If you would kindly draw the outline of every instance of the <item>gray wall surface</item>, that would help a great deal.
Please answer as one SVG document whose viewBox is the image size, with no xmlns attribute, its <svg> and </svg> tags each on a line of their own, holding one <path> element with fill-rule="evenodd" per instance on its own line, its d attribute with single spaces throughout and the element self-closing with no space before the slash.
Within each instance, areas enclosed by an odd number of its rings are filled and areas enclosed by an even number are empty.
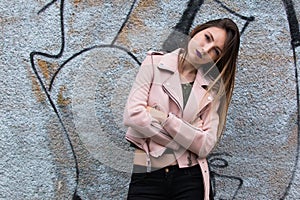
<svg viewBox="0 0 300 200">
<path fill-rule="evenodd" d="M 148 50 L 165 50 L 174 48 L 175 40 L 179 33 L 186 33 L 196 25 L 211 19 L 227 17 L 232 19 L 237 23 L 241 33 L 241 46 L 236 77 L 236 84 L 228 115 L 226 130 L 221 141 L 209 158 L 212 181 L 216 199 L 245 199 L 249 200 L 300 199 L 299 122 L 299 91 L 298 72 L 300 65 L 300 0 L 276 0 L 272 1 L 260 0 L 186 0 L 114 0 L 110 1 L 92 0 L 76 0 L 72 1 L 56 0 L 22 0 L 16 1 L 0 0 L 0 83 L 0 199 L 89 199 L 125 199 L 130 177 L 133 150 L 124 138 L 126 127 L 121 123 L 125 102 L 136 73 Z"/>
</svg>

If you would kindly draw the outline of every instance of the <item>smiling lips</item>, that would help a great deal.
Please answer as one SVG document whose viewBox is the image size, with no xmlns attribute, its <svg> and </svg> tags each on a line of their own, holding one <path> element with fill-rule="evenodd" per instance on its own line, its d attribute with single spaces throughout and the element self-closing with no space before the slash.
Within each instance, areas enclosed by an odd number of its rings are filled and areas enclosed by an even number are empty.
<svg viewBox="0 0 300 200">
<path fill-rule="evenodd" d="M 202 58 L 202 54 L 196 49 L 196 53 L 199 58 Z"/>
</svg>

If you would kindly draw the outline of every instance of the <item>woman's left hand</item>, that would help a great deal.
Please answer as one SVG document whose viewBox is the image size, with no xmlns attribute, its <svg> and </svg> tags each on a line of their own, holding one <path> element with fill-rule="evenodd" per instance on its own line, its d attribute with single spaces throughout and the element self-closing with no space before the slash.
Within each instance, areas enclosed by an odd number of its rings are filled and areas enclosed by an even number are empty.
<svg viewBox="0 0 300 200">
<path fill-rule="evenodd" d="M 203 128 L 203 123 L 204 123 L 202 119 L 199 117 L 200 118 L 196 118 L 198 119 L 196 120 L 191 124 L 194 126 L 201 129 Z"/>
<path fill-rule="evenodd" d="M 167 118 L 167 114 L 166 114 L 163 112 L 159 110 L 149 106 L 147 106 L 147 110 L 150 114 L 150 115 L 161 123 L 165 121 Z"/>
</svg>

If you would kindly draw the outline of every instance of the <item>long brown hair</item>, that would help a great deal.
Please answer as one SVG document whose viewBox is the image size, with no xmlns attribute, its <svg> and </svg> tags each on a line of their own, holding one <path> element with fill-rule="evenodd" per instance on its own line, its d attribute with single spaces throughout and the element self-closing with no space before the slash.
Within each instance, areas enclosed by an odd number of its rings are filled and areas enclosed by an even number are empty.
<svg viewBox="0 0 300 200">
<path fill-rule="evenodd" d="M 232 20 L 227 18 L 219 19 L 209 21 L 203 24 L 197 26 L 191 31 L 190 35 L 189 40 L 195 36 L 199 32 L 210 27 L 217 27 L 222 29 L 226 31 L 226 38 L 223 51 L 219 58 L 214 62 L 213 66 L 216 66 L 218 71 L 217 75 L 214 79 L 213 84 L 208 87 L 208 92 L 217 88 L 218 88 L 217 94 L 217 97 L 219 97 L 219 100 L 224 99 L 226 104 L 219 108 L 220 122 L 219 127 L 218 136 L 220 136 L 225 124 L 228 109 L 231 99 L 234 87 L 235 78 L 236 70 L 236 64 L 238 56 L 239 49 L 240 43 L 240 34 L 237 26 Z M 186 55 L 188 42 L 184 48 Z"/>
</svg>

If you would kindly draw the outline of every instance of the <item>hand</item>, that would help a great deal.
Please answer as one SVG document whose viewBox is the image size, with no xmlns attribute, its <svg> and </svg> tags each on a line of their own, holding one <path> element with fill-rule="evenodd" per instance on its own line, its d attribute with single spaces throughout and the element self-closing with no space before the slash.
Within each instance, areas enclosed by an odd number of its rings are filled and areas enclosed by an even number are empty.
<svg viewBox="0 0 300 200">
<path fill-rule="evenodd" d="M 167 118 L 167 114 L 165 114 L 165 113 L 161 111 L 156 109 L 149 106 L 147 106 L 147 110 L 150 114 L 150 115 L 161 123 L 165 121 Z"/>
<path fill-rule="evenodd" d="M 203 129 L 203 123 L 204 123 L 202 119 L 200 118 L 197 119 L 197 121 L 196 119 L 192 125 L 198 128 Z"/>
</svg>

